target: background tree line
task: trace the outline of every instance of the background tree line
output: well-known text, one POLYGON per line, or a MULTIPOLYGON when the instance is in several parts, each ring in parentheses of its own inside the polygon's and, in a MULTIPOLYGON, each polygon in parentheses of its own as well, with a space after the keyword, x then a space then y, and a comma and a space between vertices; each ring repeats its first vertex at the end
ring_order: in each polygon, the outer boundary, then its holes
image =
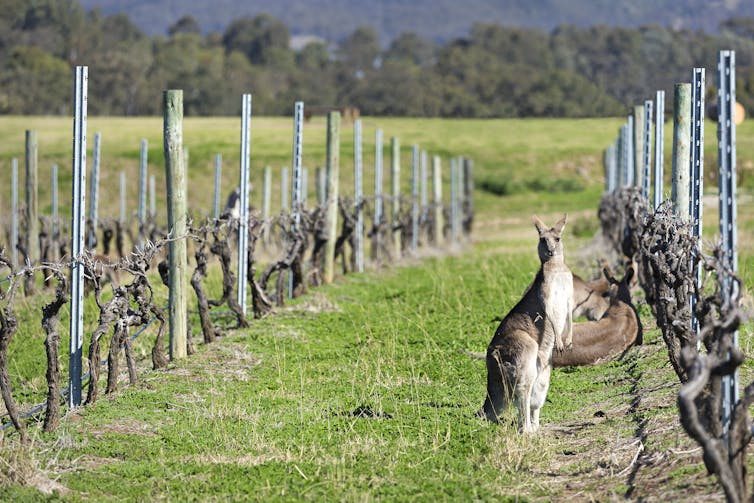
POLYGON ((713 94, 718 50, 736 49, 738 97, 750 113, 754 110, 754 18, 733 18, 723 23, 718 34, 675 30, 655 25, 640 28, 560 26, 551 32, 481 23, 473 25, 468 36, 439 44, 405 32, 382 48, 374 29, 362 26, 335 44, 312 42, 297 50, 290 49, 290 30, 279 20, 267 14, 235 19, 223 32, 203 35, 197 21, 188 15, 171 26, 168 36, 147 36, 124 15, 102 16, 97 10, 87 12, 76 0, 0 0, 0 114, 70 114, 71 68, 76 65, 89 65, 89 111, 97 115, 151 115, 161 113, 161 90, 168 88, 183 88, 186 115, 233 115, 239 113, 241 93, 253 92, 255 114, 289 115, 294 99, 316 107, 355 105, 368 115, 496 117, 552 116, 565 117, 623 115, 629 106, 652 97, 658 88, 671 92, 674 82, 689 80, 692 66, 705 66, 709 71, 709 92, 713 94))

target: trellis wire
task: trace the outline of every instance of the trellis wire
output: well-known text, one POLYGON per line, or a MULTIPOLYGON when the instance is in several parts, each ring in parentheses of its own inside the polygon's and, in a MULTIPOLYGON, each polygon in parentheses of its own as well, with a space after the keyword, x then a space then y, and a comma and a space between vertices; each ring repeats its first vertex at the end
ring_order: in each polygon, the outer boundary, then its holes
POLYGON ((358 273, 364 272, 364 238, 363 240, 364 226, 363 197, 363 164, 362 141, 362 121, 357 119, 354 123, 354 203, 356 206, 355 252, 356 256, 356 265, 358 273))
POLYGON ((250 153, 250 127, 252 100, 251 94, 242 94, 241 131, 240 158, 240 204, 238 238, 238 266, 237 299, 244 315, 246 314, 247 280, 246 282, 247 265, 248 225, 250 153))
POLYGON ((644 125, 643 130, 644 136, 643 147, 642 178, 642 195, 645 199, 649 200, 651 172, 650 169, 652 159, 651 154, 652 148, 652 122, 653 102, 647 99, 644 103, 644 125))
POLYGON ((664 90, 658 90, 656 94, 655 108, 655 143, 654 176, 654 186, 653 205, 656 210, 663 201, 663 183, 664 171, 663 167, 664 157, 664 122, 665 100, 665 94, 664 90))
POLYGON ((411 239, 411 250, 416 250, 418 246, 419 213, 418 202, 419 178, 419 158, 420 154, 418 145, 413 145, 412 150, 411 175, 411 220, 412 224, 411 239))
MULTIPOLYGON (((735 76, 735 51, 720 51, 718 63, 718 151, 720 231, 724 256, 729 270, 735 274, 738 270, 737 235, 736 165, 736 130, 734 116, 734 108, 736 101, 735 76)), ((739 399, 738 380, 738 371, 723 377, 722 404, 723 431, 727 438, 732 412, 739 399)), ((722 280, 723 297, 727 302, 733 294, 733 282, 731 276, 725 276, 722 280)), ((738 332, 734 332, 733 345, 738 347, 738 332)))
POLYGON ((97 132, 94 137, 93 160, 90 183, 89 205, 89 219, 92 225, 89 229, 88 242, 88 248, 93 249, 97 242, 96 233, 98 213, 98 196, 99 178, 101 147, 101 133, 97 132))
POLYGON ((71 244, 71 271, 70 300, 71 304, 70 327, 69 380, 69 391, 68 404, 70 408, 77 407, 81 404, 83 326, 84 290, 84 266, 81 260, 84 249, 86 174, 86 143, 88 66, 76 66, 75 71, 73 140, 73 161, 71 244))
POLYGON ((11 163, 11 260, 14 267, 18 267, 18 233, 19 229, 18 216, 18 158, 12 158, 11 163))

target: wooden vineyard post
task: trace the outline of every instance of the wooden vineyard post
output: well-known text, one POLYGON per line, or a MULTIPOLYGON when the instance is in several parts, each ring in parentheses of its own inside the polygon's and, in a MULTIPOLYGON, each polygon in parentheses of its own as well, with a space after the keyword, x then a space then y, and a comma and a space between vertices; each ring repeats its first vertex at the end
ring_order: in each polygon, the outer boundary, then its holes
POLYGON ((335 248, 337 236, 338 210, 339 160, 340 141, 340 112, 336 111, 328 112, 327 129, 326 199, 327 241, 325 245, 324 268, 323 280, 325 284, 331 284, 334 278, 334 262, 335 248))
POLYGON ((126 176, 125 172, 121 171, 120 174, 120 205, 119 220, 122 226, 126 226, 125 225, 127 219, 126 208, 126 190, 127 185, 126 180, 126 176))
POLYGON ((287 167, 282 167, 281 172, 281 213, 287 213, 289 210, 289 179, 289 171, 287 167))
POLYGON ((391 222, 392 228, 391 232, 393 248, 396 258, 401 256, 401 240, 400 215, 400 140, 396 137, 391 137, 391 222))
POLYGON ((97 132, 94 137, 93 161, 91 173, 90 188, 90 196, 89 217, 90 225, 88 237, 88 248, 93 250, 97 244, 97 238, 96 234, 98 215, 98 197, 99 177, 101 150, 101 133, 97 132))
POLYGON ((186 356, 187 351, 187 269, 186 228, 187 207, 186 194, 186 177, 182 144, 183 90, 165 90, 163 95, 164 127, 163 131, 166 173, 168 221, 169 235, 173 238, 169 243, 168 255, 169 267, 169 308, 170 354, 171 361, 186 356))
POLYGON ((263 196, 262 209, 263 231, 263 242, 265 245, 269 245, 270 235, 270 228, 271 224, 270 220, 271 214, 271 204, 272 182, 272 171, 270 166, 265 166, 263 174, 263 196))
MULTIPOLYGON (((25 170, 26 178, 25 182, 26 202, 26 223, 27 227, 26 240, 25 244, 27 253, 27 258, 32 265, 36 265, 40 261, 39 236, 38 201, 38 144, 36 131, 31 130, 27 130, 25 141, 25 170)), ((32 275, 26 279, 24 287, 26 296, 34 293, 35 288, 34 283, 34 276, 32 275)))
POLYGON ((687 220, 689 216, 690 179, 689 175, 690 157, 691 123, 690 117, 691 109, 691 83, 680 83, 675 85, 674 92, 674 119, 672 169, 672 187, 671 196, 675 214, 681 218, 687 220))
POLYGON ((222 169, 222 155, 217 153, 215 157, 214 168, 214 181, 213 204, 213 218, 215 219, 219 218, 220 214, 221 185, 222 169))
POLYGON ((18 266, 18 241, 19 237, 18 206, 18 160, 14 157, 11 162, 11 241, 10 245, 11 249, 11 262, 14 268, 18 266))
POLYGON ((418 194, 419 188, 419 158, 420 154, 418 145, 413 145, 412 150, 411 177, 411 243, 410 247, 412 251, 416 251, 418 244, 419 220, 418 194))
POLYGON ((52 209, 51 236, 52 250, 51 257, 53 261, 58 261, 60 258, 59 253, 60 249, 59 244, 60 236, 58 195, 58 168, 57 164, 53 164, 51 173, 52 209))
MULTIPOLYGON (((68 403, 69 408, 77 407, 81 404, 82 370, 82 357, 84 305, 84 266, 81 259, 85 248, 86 149, 88 67, 78 65, 75 69, 73 138, 73 159, 71 245, 71 266, 70 299, 71 307, 70 322, 69 370, 68 403)), ((97 382, 90 385, 96 386, 97 382)))
MULTIPOLYGON (((426 151, 422 151, 420 157, 420 189, 419 187, 420 195, 420 223, 426 228, 427 222, 429 217, 428 198, 428 155, 426 151)), ((429 238, 429 234, 428 231, 424 241, 425 246, 429 238)))
POLYGON ((140 163, 139 176, 137 216, 139 227, 139 236, 140 246, 143 242, 145 229, 146 207, 147 188, 148 152, 148 144, 146 139, 141 139, 140 156, 140 163))
POLYGON ((443 217, 442 196, 441 159, 439 156, 433 156, 432 165, 433 195, 433 241, 436 246, 442 245, 444 238, 443 239, 444 222, 443 217))
POLYGON ((633 127, 631 132, 633 148, 633 164, 631 168, 633 171, 632 177, 633 181, 632 185, 638 187, 642 187, 644 142, 645 109, 644 105, 635 105, 633 115, 633 127))

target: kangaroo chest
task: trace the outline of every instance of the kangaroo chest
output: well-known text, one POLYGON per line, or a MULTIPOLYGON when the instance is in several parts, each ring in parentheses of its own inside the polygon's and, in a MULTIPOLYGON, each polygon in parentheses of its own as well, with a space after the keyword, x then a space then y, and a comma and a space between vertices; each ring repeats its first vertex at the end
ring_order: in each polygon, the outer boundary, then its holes
POLYGON ((568 316, 572 308, 573 286, 572 274, 568 271, 549 274, 544 283, 542 288, 541 297, 546 317, 545 330, 552 329, 556 336, 562 334, 565 328, 568 316))

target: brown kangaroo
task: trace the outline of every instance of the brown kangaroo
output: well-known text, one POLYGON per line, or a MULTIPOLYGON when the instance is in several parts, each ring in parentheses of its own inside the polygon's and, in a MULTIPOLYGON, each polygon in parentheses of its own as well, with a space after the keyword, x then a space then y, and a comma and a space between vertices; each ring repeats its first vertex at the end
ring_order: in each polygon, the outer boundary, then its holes
POLYGON ((539 412, 544 403, 549 385, 553 347, 561 351, 571 344, 572 328, 573 281, 571 272, 565 264, 561 236, 567 217, 565 216, 549 229, 535 215, 534 224, 539 234, 538 252, 541 266, 533 282, 517 305, 507 314, 497 329, 487 351, 487 397, 479 415, 493 422, 498 422, 502 413, 513 399, 518 411, 519 430, 525 433, 535 432, 539 426, 539 412))
POLYGON ((604 276, 611 285, 609 290, 610 306, 600 320, 573 324, 573 346, 561 353, 553 353, 552 362, 553 367, 588 365, 595 364, 624 352, 634 344, 643 344, 643 331, 640 319, 631 301, 630 292, 630 283, 635 271, 632 267, 628 267, 625 276, 619 281, 610 275, 608 270, 604 269, 604 276))
MULTIPOLYGON (((611 285, 607 278, 604 274, 600 274, 599 278, 589 281, 582 279, 579 275, 573 274, 574 301, 573 318, 585 317, 589 320, 595 321, 600 319, 610 306, 610 299, 609 290, 611 285)), ((607 265, 606 261, 600 260, 600 269, 603 270, 607 265)))

